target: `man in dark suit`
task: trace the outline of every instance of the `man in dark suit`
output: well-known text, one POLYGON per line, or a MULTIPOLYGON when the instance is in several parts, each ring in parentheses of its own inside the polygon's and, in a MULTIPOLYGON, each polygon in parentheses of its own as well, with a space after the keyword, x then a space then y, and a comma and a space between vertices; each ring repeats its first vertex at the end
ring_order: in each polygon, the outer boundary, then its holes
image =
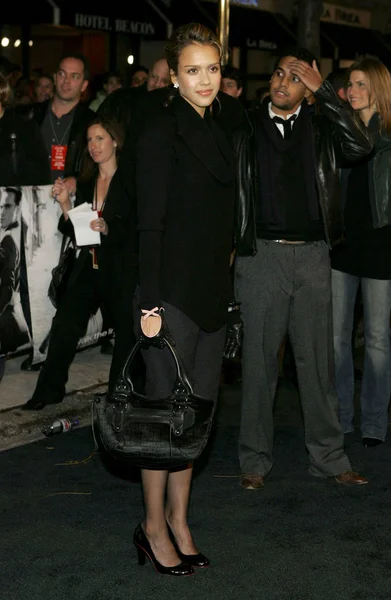
POLYGON ((278 351, 285 334, 289 333, 295 357, 305 428, 305 440, 310 462, 309 473, 321 477, 334 477, 339 484, 358 485, 368 483, 365 478, 352 471, 344 449, 344 439, 337 415, 338 401, 333 379, 333 360, 329 248, 341 239, 342 229, 338 164, 343 160, 360 160, 371 152, 371 144, 341 104, 331 85, 322 79, 313 56, 305 49, 293 48, 279 59, 270 82, 270 95, 251 116, 253 135, 249 138, 248 153, 243 153, 240 171, 240 193, 237 234, 236 290, 241 306, 244 325, 243 362, 243 392, 239 455, 242 474, 240 482, 245 489, 260 489, 273 465, 274 426, 273 410, 278 374, 278 351), (315 114, 309 109, 307 99, 313 93, 320 113, 315 114))
POLYGON ((55 77, 55 88, 53 100, 32 104, 20 110, 27 111, 27 116, 39 124, 47 152, 47 157, 51 173, 51 183, 59 177, 65 178, 70 193, 74 193, 76 188, 75 178, 79 170, 86 129, 96 114, 80 101, 88 86, 89 70, 87 60, 82 54, 70 54, 62 57, 59 62, 55 77))

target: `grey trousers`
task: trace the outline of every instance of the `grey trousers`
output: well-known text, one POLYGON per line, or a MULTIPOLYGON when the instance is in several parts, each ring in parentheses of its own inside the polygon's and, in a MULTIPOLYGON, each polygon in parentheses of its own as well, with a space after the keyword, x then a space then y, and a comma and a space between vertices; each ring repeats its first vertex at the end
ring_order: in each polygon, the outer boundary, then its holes
POLYGON ((338 401, 334 384, 334 365, 333 360, 330 270, 328 246, 322 241, 309 243, 304 245, 284 245, 264 240, 258 240, 258 253, 253 257, 237 257, 235 275, 236 298, 241 304, 244 329, 242 376, 242 409, 239 442, 239 458, 242 473, 266 475, 273 465, 274 426, 273 409, 278 376, 278 351, 285 335, 289 334, 295 358, 305 427, 305 442, 309 455, 309 473, 318 476, 331 476, 350 470, 350 463, 344 452, 344 439, 337 415, 338 401))

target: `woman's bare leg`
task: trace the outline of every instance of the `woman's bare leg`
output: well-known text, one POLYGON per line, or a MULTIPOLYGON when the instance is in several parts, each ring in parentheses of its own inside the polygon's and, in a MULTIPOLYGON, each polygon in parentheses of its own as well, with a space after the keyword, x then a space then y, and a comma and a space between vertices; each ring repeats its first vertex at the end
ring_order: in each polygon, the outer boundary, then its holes
POLYGON ((168 472, 163 470, 158 470, 141 469, 145 510, 145 519, 143 523, 143 528, 156 558, 163 566, 169 567, 178 565, 181 561, 177 554, 169 536, 165 513, 165 500, 168 472))
POLYGON ((172 472, 168 474, 167 489, 167 500, 165 517, 174 535, 180 551, 184 554, 197 554, 198 552, 193 540, 187 521, 187 516, 190 492, 193 469, 193 465, 191 463, 188 468, 180 471, 172 472))

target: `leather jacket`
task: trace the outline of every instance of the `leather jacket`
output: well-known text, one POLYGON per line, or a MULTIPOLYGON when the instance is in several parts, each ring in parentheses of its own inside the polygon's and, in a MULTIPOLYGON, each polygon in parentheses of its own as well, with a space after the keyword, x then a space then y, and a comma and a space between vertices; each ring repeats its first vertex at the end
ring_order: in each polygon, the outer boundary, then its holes
MULTIPOLYGON (((333 88, 326 80, 315 93, 316 101, 316 111, 312 117, 316 171, 316 180, 320 210, 324 226, 326 241, 330 247, 342 240, 343 230, 343 220, 340 183, 340 168, 346 160, 350 162, 362 159, 372 151, 372 143, 363 131, 356 125, 347 108, 341 105, 333 88)), ((257 109, 248 112, 248 124, 235 137, 235 150, 238 161, 238 186, 235 239, 237 255, 248 256, 256 254, 256 210, 259 192, 256 129, 255 125, 259 117, 257 109)))
MULTIPOLYGON (((368 159, 369 175, 369 196, 372 218, 372 225, 375 229, 383 227, 391 224, 391 139, 384 130, 380 132, 379 116, 376 112, 369 122, 367 130, 374 143, 373 151, 368 159)), ((344 203, 346 200, 347 190, 350 168, 344 168, 342 172, 342 191, 344 203)))

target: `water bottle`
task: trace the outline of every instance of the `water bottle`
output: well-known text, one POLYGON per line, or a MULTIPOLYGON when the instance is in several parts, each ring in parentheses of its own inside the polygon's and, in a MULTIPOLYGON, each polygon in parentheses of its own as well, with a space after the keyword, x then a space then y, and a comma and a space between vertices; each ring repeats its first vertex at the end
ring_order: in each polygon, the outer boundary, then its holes
POLYGON ((77 426, 79 425, 79 419, 75 418, 70 419, 66 418, 62 418, 55 421, 51 424, 46 425, 42 428, 42 432, 45 436, 49 437, 61 433, 67 433, 73 430, 77 426))

